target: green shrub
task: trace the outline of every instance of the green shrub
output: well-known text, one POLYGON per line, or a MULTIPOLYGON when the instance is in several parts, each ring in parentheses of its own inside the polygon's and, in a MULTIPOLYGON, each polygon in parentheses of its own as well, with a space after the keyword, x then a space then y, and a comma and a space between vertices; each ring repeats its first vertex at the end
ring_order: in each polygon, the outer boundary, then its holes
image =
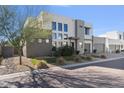
POLYGON ((62 46, 64 47, 59 47, 56 51, 54 55, 55 56, 72 56, 74 52, 74 51, 73 47, 69 46, 62 46))
POLYGON ((49 63, 55 63, 56 62, 56 58, 54 57, 51 57, 47 58, 42 58, 45 60, 49 63))
POLYGON ((48 68, 47 63, 45 60, 41 60, 33 59, 31 61, 34 66, 35 69, 39 69, 44 68, 42 69, 47 68, 48 68))

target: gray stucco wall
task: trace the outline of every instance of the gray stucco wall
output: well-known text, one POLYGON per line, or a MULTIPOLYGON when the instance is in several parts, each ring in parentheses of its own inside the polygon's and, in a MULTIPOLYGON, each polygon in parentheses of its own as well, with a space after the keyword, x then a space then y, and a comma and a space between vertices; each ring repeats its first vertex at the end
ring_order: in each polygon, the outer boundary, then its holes
POLYGON ((79 50, 81 54, 84 53, 84 21, 80 20, 75 20, 75 37, 79 38, 79 41, 78 39, 76 43, 77 45, 77 50, 79 50), (82 43, 82 46, 80 46, 80 43, 82 43))
POLYGON ((52 41, 53 40, 49 39, 49 43, 46 43, 46 39, 42 39, 42 43, 39 43, 37 39, 35 41, 31 43, 27 43, 23 50, 23 52, 24 56, 31 57, 36 57, 47 56, 51 55, 52 49, 52 41))
POLYGON ((104 53, 105 51, 105 38, 101 37, 93 37, 93 49, 96 49, 97 51, 97 53, 104 53))
POLYGON ((14 48, 10 46, 6 46, 2 48, 2 56, 6 58, 9 57, 13 57, 14 55, 14 48))

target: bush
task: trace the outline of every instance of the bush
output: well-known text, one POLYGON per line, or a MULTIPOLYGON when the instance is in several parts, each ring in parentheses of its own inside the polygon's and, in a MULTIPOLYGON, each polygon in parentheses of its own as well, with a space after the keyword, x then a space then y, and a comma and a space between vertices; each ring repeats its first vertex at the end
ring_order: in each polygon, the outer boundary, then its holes
POLYGON ((87 60, 91 61, 92 59, 92 57, 91 56, 87 56, 86 55, 85 60, 87 60))
POLYGON ((91 61, 92 59, 92 57, 90 56, 82 56, 80 57, 84 60, 88 60, 91 61))
POLYGON ((68 61, 73 61, 74 57, 75 56, 64 56, 64 59, 68 61))
POLYGON ((81 51, 76 51, 77 56, 80 52, 81 51))
POLYGON ((73 47, 67 46, 62 46, 64 47, 59 47, 55 53, 54 56, 72 56, 74 52, 74 51, 73 47))
POLYGON ((56 51, 56 47, 52 47, 52 51, 56 52, 54 51, 56 51))
POLYGON ((107 57, 105 55, 101 55, 100 58, 106 59, 107 57))
POLYGON ((97 51, 97 49, 95 49, 94 48, 93 53, 96 53, 97 51))
POLYGON ((47 63, 45 60, 42 60, 32 59, 32 61, 31 61, 35 69, 41 69, 42 68, 43 69, 48 68, 47 63))
POLYGON ((57 57, 56 63, 61 65, 65 64, 65 59, 63 57, 59 57, 58 59, 57 57))
POLYGON ((120 53, 120 50, 116 50, 116 53, 120 53))
POLYGON ((74 57, 74 61, 76 62, 80 62, 81 61, 81 57, 78 55, 74 57))

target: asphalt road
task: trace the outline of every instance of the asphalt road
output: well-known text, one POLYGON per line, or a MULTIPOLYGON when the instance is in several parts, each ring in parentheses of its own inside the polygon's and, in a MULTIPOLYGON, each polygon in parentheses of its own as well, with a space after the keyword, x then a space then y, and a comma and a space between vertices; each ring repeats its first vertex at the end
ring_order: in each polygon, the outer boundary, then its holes
POLYGON ((90 66, 94 66, 105 67, 109 68, 118 69, 124 70, 124 58, 119 59, 110 61, 101 62, 97 63, 93 63, 86 65, 73 67, 68 69, 73 69, 85 67, 90 66))

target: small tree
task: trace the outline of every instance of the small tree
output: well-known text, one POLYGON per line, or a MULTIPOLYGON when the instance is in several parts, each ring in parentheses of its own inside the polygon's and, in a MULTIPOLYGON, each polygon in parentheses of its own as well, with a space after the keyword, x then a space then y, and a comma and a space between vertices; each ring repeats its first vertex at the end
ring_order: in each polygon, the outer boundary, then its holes
POLYGON ((36 18, 32 18, 29 16, 31 12, 32 7, 31 9, 27 8, 25 8, 29 11, 25 12, 25 15, 22 16, 20 15, 18 16, 16 12, 12 11, 13 10, 9 7, 11 6, 0 6, 0 36, 5 37, 12 46, 16 49, 17 49, 19 56, 19 61, 21 66, 22 64, 22 50, 25 45, 26 42, 30 42, 33 39, 37 37, 38 38, 46 38, 51 34, 51 30, 45 29, 43 29, 41 25, 42 22, 40 21, 36 18), (20 16, 22 17, 21 19, 20 16))

